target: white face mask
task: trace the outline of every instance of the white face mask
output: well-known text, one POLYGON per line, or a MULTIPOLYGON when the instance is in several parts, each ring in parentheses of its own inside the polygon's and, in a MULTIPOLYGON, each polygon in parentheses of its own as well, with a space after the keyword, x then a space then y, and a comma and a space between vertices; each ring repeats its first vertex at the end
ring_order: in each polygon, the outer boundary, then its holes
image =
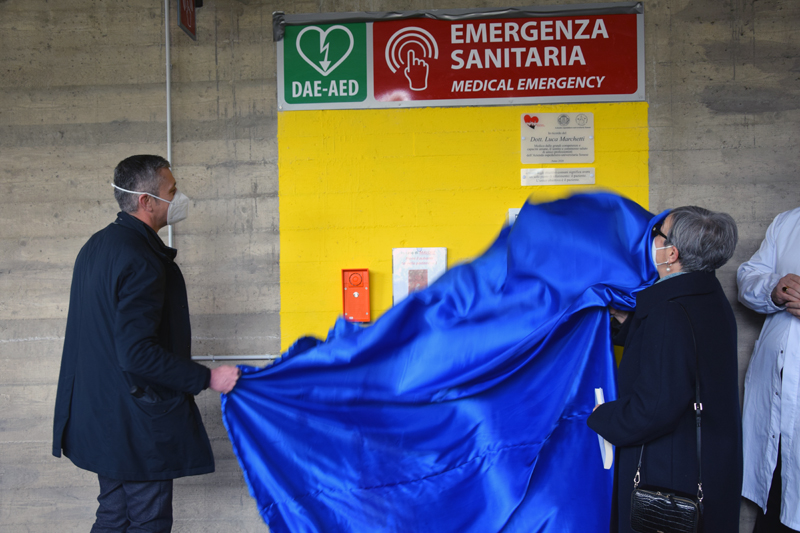
POLYGON ((656 247, 655 238, 652 243, 651 250, 651 259, 656 268, 661 265, 670 263, 666 261, 662 263, 658 263, 656 259, 656 254, 657 250, 665 249, 674 247, 670 245, 662 247, 656 247))
POLYGON ((149 193, 144 192, 132 191, 119 187, 112 183, 113 187, 124 192, 135 194, 145 194, 169 204, 167 216, 167 224, 171 225, 181 221, 187 218, 190 199, 180 191, 176 191, 173 200, 169 201, 149 193))

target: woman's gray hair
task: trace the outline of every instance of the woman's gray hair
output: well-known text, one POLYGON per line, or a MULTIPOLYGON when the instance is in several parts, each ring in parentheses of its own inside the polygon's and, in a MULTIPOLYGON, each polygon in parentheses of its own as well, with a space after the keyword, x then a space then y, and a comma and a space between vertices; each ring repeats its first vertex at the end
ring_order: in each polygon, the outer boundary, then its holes
MULTIPOLYGON (((114 184, 118 187, 132 191, 147 193, 158 196, 163 177, 157 172, 163 168, 170 169, 170 163, 161 156, 153 155, 135 155, 125 159, 118 164, 114 172, 114 184)), ((138 195, 125 192, 115 188, 114 194, 122 212, 131 213, 138 211, 138 195)))
POLYGON ((722 267, 733 255, 738 239, 738 231, 734 219, 726 213, 718 212, 713 212, 697 206, 684 206, 672 210, 669 215, 673 223, 668 234, 667 244, 673 244, 679 252, 679 261, 683 272, 705 271, 710 272, 722 267))

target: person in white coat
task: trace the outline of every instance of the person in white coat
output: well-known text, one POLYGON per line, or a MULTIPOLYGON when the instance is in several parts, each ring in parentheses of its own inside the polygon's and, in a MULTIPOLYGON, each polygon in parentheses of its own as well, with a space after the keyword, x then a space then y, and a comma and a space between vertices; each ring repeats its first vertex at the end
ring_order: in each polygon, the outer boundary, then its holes
POLYGON ((798 396, 800 392, 800 207, 778 215, 769 227, 759 250, 737 270, 739 302, 767 317, 754 349, 745 380, 743 424, 744 477, 742 495, 755 503, 765 512, 757 517, 755 532, 787 532, 800 531, 800 408, 798 396))

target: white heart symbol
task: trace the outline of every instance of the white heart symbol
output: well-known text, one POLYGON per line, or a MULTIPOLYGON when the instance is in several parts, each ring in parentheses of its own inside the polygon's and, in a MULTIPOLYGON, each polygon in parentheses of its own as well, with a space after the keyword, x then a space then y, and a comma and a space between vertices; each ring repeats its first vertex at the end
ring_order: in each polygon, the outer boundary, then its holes
POLYGON ((354 46, 354 39, 352 34, 348 28, 340 25, 330 26, 324 33, 319 27, 313 26, 309 26, 303 29, 298 35, 296 41, 296 47, 298 52, 303 59, 323 76, 326 76, 335 70, 350 54, 354 46), (335 63, 331 66, 328 57, 329 44, 325 45, 328 34, 332 31, 336 29, 345 31, 350 39, 349 47, 346 53, 335 63), (320 62, 320 66, 311 61, 304 53, 300 45, 303 34, 310 30, 317 31, 320 35, 320 52, 325 54, 324 59, 320 62))

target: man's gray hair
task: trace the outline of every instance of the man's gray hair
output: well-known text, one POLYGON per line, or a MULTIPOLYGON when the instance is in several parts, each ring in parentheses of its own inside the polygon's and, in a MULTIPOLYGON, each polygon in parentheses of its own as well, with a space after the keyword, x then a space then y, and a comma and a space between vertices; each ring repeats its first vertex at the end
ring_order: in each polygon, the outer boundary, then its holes
POLYGON ((711 272, 723 266, 733 255, 738 239, 738 231, 734 219, 726 213, 718 212, 713 212, 697 206, 684 206, 675 209, 670 212, 672 223, 668 236, 667 244, 673 244, 679 251, 679 260, 681 267, 684 272, 702 271, 711 272))
MULTIPOLYGON (((118 164, 114 172, 114 184, 118 187, 132 191, 147 193, 158 196, 163 177, 157 172, 163 168, 170 169, 170 163, 161 156, 153 155, 135 155, 125 159, 118 164)), ((115 188, 114 194, 121 211, 131 213, 138 211, 138 195, 125 192, 115 188)))

